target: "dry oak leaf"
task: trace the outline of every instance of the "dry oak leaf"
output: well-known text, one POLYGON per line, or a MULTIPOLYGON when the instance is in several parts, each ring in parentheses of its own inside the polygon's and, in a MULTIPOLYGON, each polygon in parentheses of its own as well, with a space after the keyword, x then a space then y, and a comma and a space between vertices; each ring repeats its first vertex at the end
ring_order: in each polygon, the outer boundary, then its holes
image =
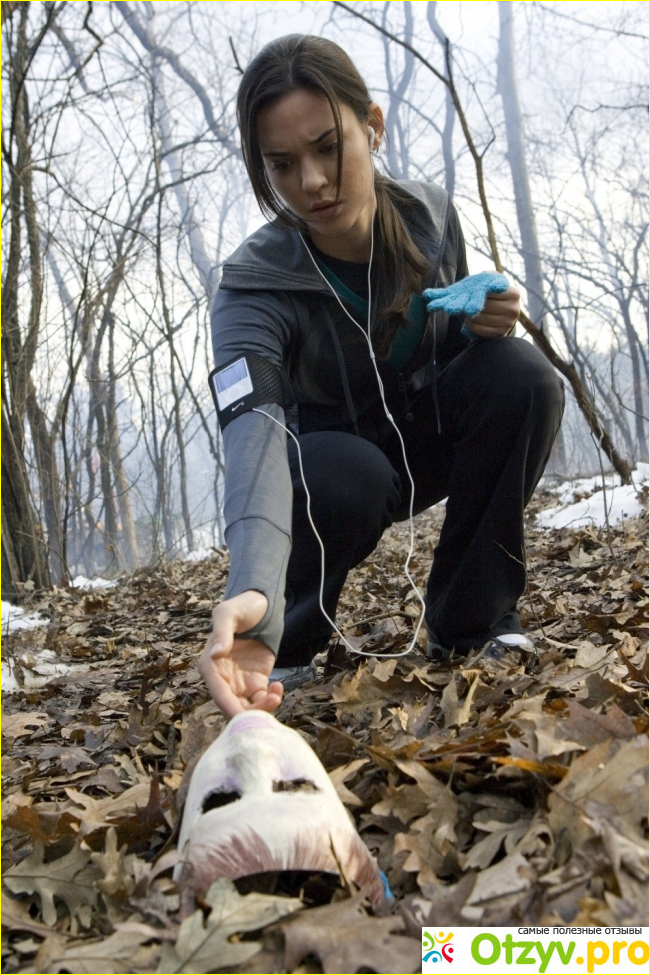
POLYGON ((392 815, 405 824, 417 817, 423 816, 427 811, 429 803, 427 797, 418 785, 405 784, 396 788, 388 786, 385 798, 373 805, 371 811, 373 815, 385 817, 392 815))
POLYGON ((271 896, 256 893, 240 896, 232 881, 222 878, 212 884, 203 901, 212 908, 206 920, 202 910, 197 910, 181 924, 176 944, 163 946, 158 972, 165 975, 180 973, 192 973, 196 975, 243 964, 262 948, 259 942, 230 940, 233 935, 259 930, 302 908, 301 899, 271 896))
POLYGON ((353 777, 355 773, 368 763, 369 759, 358 759, 333 769, 328 774, 337 792, 338 797, 344 804, 352 806, 362 806, 363 802, 350 790, 344 784, 347 780, 353 777))
POLYGON ((9 739, 15 739, 19 737, 31 735, 49 723, 49 717, 46 713, 40 712, 19 712, 12 714, 3 712, 1 722, 1 731, 3 736, 9 739))
POLYGON ((110 827, 106 835, 105 848, 105 853, 92 853, 89 859, 100 868, 103 874, 103 879, 97 881, 97 886, 105 896, 123 901, 133 892, 135 885, 133 874, 132 865, 135 858, 133 855, 125 855, 127 847, 123 845, 118 851, 117 840, 117 833, 114 827, 110 827))
POLYGON ((441 700, 441 706, 444 713, 444 727, 460 726, 466 723, 469 719, 474 696, 478 687, 480 676, 477 674, 471 684, 464 700, 461 704, 458 699, 456 684, 453 678, 444 689, 441 700))
POLYGON ((394 847, 394 855, 405 851, 409 854, 401 868, 406 872, 417 872, 417 883, 425 897, 429 897, 429 891, 439 886, 441 882, 437 876, 443 871, 444 855, 435 848, 432 841, 432 831, 428 816, 413 825, 424 826, 422 830, 418 832, 400 833, 395 836, 394 847))
POLYGON ((488 901, 510 894, 521 892, 527 889, 536 877, 536 873, 524 856, 519 853, 514 853, 507 856, 498 863, 484 870, 478 874, 471 893, 467 901, 468 905, 483 904, 488 901))
POLYGON ((582 813, 586 811, 593 820, 595 807, 600 809, 602 817, 615 822, 617 829, 633 840, 640 838, 643 820, 647 815, 648 777, 648 737, 641 734, 634 739, 622 742, 611 738, 596 745, 574 760, 567 775, 549 797, 549 822, 555 836, 564 827, 568 830, 574 850, 593 834, 582 813))
POLYGON ((473 824, 476 828, 488 834, 473 845, 462 862, 464 869, 476 869, 483 870, 491 864, 503 843, 506 853, 511 853, 520 839, 524 837, 528 831, 530 824, 530 818, 525 818, 516 822, 509 823, 493 820, 473 824))
POLYGON ((81 916, 82 922, 86 920, 88 912, 82 909, 96 905, 98 891, 95 882, 99 874, 97 868, 89 864, 90 851, 82 850, 78 844, 66 855, 49 863, 43 863, 44 848, 42 843, 36 841, 32 853, 25 859, 4 873, 4 883, 13 894, 40 894, 43 919, 47 925, 53 926, 57 919, 57 910, 54 902, 56 897, 66 904, 71 916, 81 916))
POLYGON ((150 782, 141 782, 117 796, 112 796, 99 800, 71 788, 66 788, 65 792, 74 805, 69 811, 73 815, 81 820, 79 836, 83 837, 107 826, 126 815, 135 812, 136 808, 146 806, 150 795, 150 782), (73 807, 82 807, 79 810, 73 807))
POLYGON ((445 857, 450 847, 456 840, 455 826, 457 819, 457 800, 449 788, 444 786, 418 762, 413 760, 397 760, 396 763, 403 772, 416 778, 419 787, 427 797, 428 814, 412 823, 410 832, 397 834, 395 838, 394 849, 395 854, 408 850, 409 855, 401 868, 407 872, 417 872, 417 883, 425 894, 440 883, 438 877, 443 869, 445 857))
POLYGON ((394 763, 402 772, 416 780, 417 785, 406 784, 396 787, 388 786, 386 797, 374 805, 371 810, 373 814, 381 816, 395 815, 401 822, 406 823, 415 817, 424 815, 432 803, 437 803, 446 798, 447 789, 418 761, 409 759, 405 760, 394 758, 394 763))
POLYGON ((406 925, 401 917, 374 918, 367 915, 362 908, 363 894, 347 900, 309 910, 282 925, 285 936, 285 966, 287 971, 294 971, 302 960, 312 953, 319 957, 324 973, 350 973, 375 971, 381 973, 412 973, 421 970, 420 940, 400 935, 406 925))
POLYGON ((559 721, 557 717, 546 713, 541 713, 532 717, 528 712, 524 712, 515 720, 514 724, 520 727, 524 722, 533 726, 536 742, 536 751, 538 759, 542 761, 547 758, 552 758, 567 752, 578 751, 583 751, 585 746, 563 736, 564 727, 563 722, 559 721))
POLYGON ((50 934, 51 930, 47 925, 33 919, 23 903, 11 897, 5 892, 2 899, 2 927, 10 931, 25 931, 43 938, 50 934))
POLYGON ((138 949, 149 940, 169 937, 165 932, 137 922, 125 922, 117 925, 114 933, 100 941, 79 940, 65 944, 58 938, 47 955, 46 966, 38 969, 47 973, 75 972, 79 975, 88 975, 101 972, 105 975, 120 975, 125 972, 142 970, 132 965, 133 957, 138 949))

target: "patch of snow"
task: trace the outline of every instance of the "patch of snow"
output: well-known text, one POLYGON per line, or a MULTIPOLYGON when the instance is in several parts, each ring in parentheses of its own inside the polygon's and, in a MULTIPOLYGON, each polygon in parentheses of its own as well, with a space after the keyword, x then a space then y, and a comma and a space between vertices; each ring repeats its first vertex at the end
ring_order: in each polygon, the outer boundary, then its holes
POLYGON ((71 587, 78 588, 84 590, 89 590, 103 588, 111 588, 118 585, 118 580, 110 580, 100 577, 88 578, 82 575, 79 575, 74 578, 70 584, 71 587))
POLYGON ((1 660, 1 685, 3 693, 16 693, 41 688, 46 685, 52 680, 70 673, 77 673, 89 669, 88 664, 67 664, 59 661, 52 650, 45 649, 36 654, 21 654, 17 659, 20 666, 23 682, 22 686, 17 680, 14 673, 14 668, 8 660, 1 660))
POLYGON ((1 626, 3 634, 15 629, 32 629, 39 626, 47 625, 50 620, 37 614, 29 614, 23 608, 13 605, 7 601, 1 600, 1 626))
POLYGON ((223 552, 222 550, 211 547, 198 546, 199 547, 188 553, 182 556, 180 560, 186 562, 199 561, 211 558, 217 553, 223 552))
POLYGON ((559 505, 542 511, 537 517, 536 525, 545 528, 577 528, 591 525, 601 528, 606 527, 607 520, 612 524, 643 514, 644 508, 638 498, 641 489, 648 484, 648 464, 638 463, 634 471, 632 485, 620 485, 615 474, 606 475, 603 488, 603 479, 599 476, 562 483, 557 489, 559 505))

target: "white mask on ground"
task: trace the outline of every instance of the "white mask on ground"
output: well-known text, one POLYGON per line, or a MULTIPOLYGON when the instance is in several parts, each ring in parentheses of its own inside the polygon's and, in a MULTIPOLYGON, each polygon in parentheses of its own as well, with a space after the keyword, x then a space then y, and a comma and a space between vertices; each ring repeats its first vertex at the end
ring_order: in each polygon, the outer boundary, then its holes
POLYGON ((203 894, 214 880, 222 876, 233 880, 268 871, 306 870, 339 874, 339 864, 346 877, 362 888, 376 905, 383 900, 383 888, 376 862, 360 838, 325 769, 311 748, 297 732, 286 727, 265 711, 253 710, 237 714, 202 756, 193 773, 187 797, 179 839, 180 860, 174 874, 176 880, 186 880, 195 891, 203 894))

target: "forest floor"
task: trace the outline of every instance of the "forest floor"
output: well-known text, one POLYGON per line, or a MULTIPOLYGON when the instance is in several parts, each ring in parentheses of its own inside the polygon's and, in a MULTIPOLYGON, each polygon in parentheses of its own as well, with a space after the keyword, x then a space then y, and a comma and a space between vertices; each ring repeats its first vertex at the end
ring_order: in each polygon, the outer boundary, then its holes
MULTIPOLYGON (((195 667, 213 604, 226 583, 227 555, 218 552, 202 562, 173 562, 133 573, 112 589, 63 589, 29 596, 25 606, 50 618, 50 626, 11 632, 3 642, 3 658, 19 688, 3 700, 3 972, 420 972, 421 926, 536 924, 608 925, 647 924, 648 673, 645 523, 637 517, 608 530, 536 529, 533 514, 550 501, 542 492, 529 509, 528 545, 529 589, 521 605, 523 621, 538 645, 539 655, 522 661, 514 651, 500 661, 429 663, 419 651, 399 660, 353 659, 334 645, 316 682, 286 695, 277 716, 312 744, 388 879, 396 900, 392 913, 376 918, 362 898, 342 889, 324 907, 239 892, 223 881, 190 914, 171 877, 177 824, 192 767, 223 725, 195 667), (52 677, 52 659, 70 666, 66 674, 52 677)), ((381 654, 407 646, 418 611, 401 574, 409 532, 398 525, 387 533, 377 552, 350 575, 338 617, 352 640, 381 654)), ((415 579, 423 584, 445 509, 435 508, 416 519, 415 579)))

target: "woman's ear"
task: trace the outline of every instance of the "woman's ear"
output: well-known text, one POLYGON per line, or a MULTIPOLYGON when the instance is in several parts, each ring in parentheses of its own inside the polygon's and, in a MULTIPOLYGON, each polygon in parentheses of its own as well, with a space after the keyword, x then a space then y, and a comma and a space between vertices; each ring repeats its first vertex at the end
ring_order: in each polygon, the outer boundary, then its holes
POLYGON ((379 104, 375 102, 370 103, 368 115, 368 127, 374 131, 375 135, 375 148, 378 149, 383 138, 385 128, 384 123, 384 114, 379 104))

